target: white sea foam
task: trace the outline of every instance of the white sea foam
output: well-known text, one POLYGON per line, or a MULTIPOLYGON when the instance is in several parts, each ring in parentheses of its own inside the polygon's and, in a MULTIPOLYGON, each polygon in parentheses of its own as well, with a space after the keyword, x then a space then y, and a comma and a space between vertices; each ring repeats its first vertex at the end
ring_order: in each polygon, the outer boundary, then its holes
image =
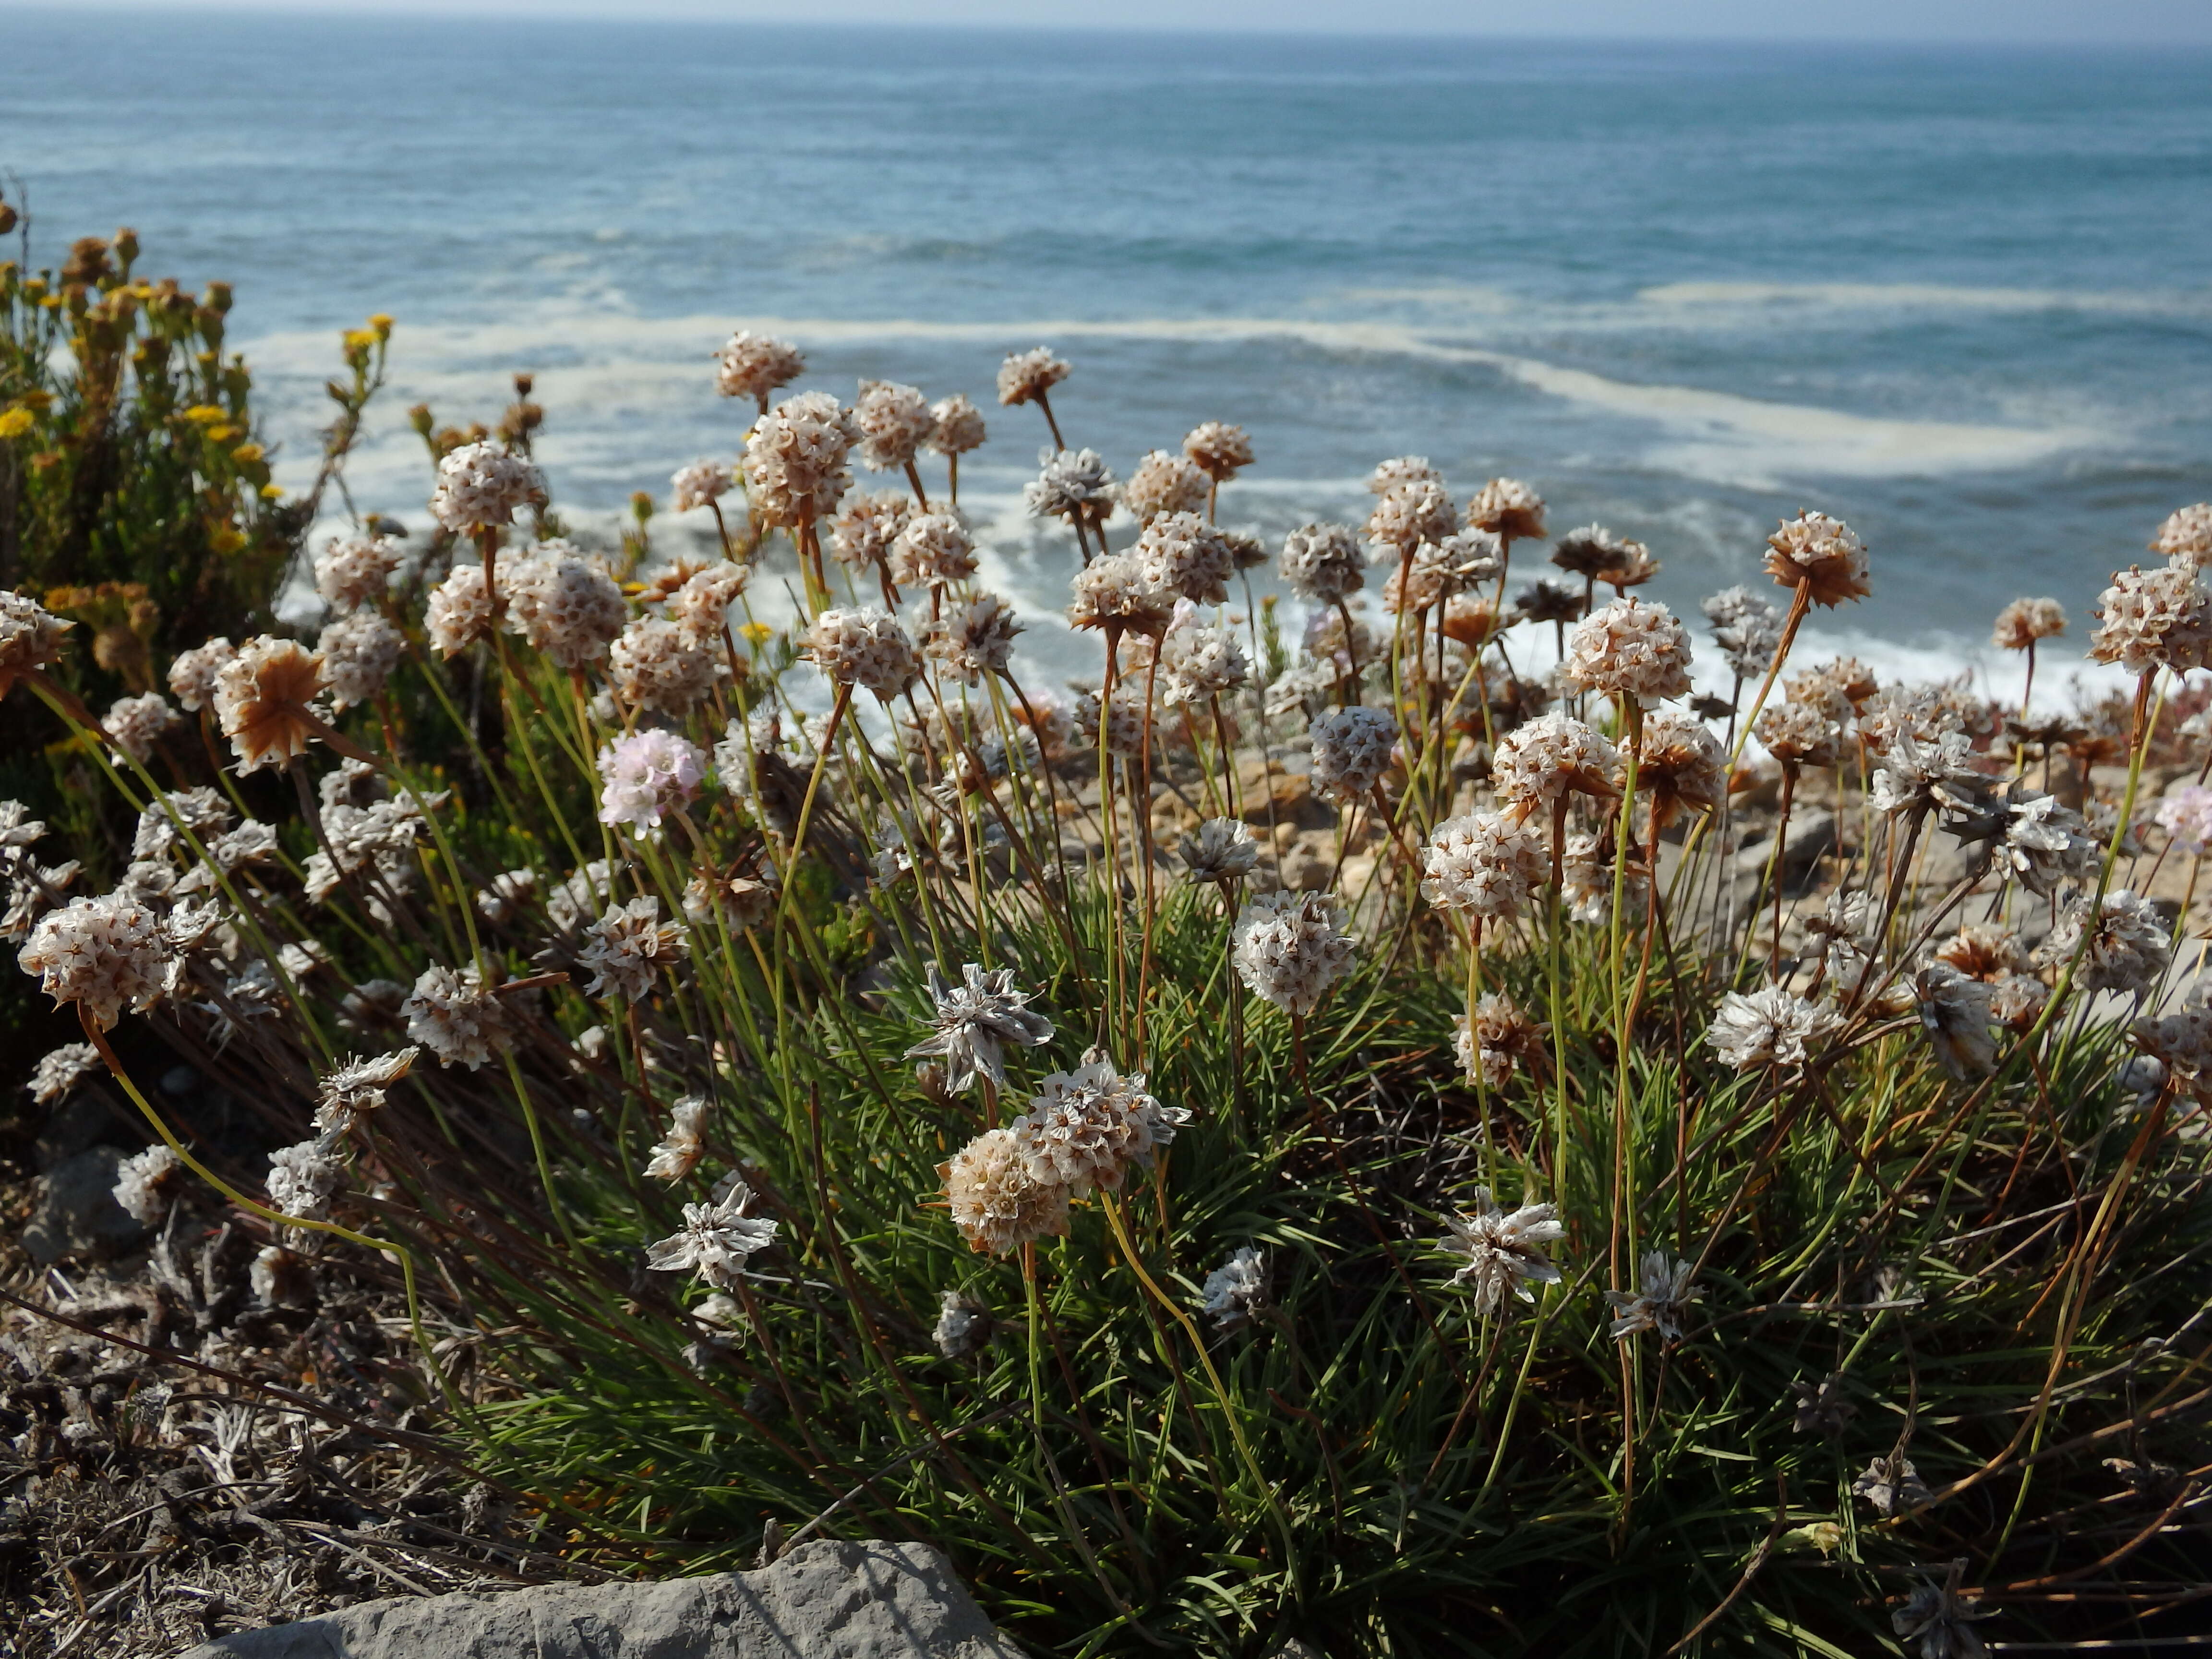
MULTIPOLYGON (((1702 387, 1634 382, 1465 343, 1448 331, 1382 320, 1338 321, 1262 318, 1211 318, 1000 322, 692 316, 650 319, 601 311, 474 327, 431 325, 404 331, 394 343, 394 373, 410 398, 481 398, 493 370, 559 353, 538 374, 539 401, 566 410, 590 410, 601 432, 621 429, 607 418, 627 405, 664 408, 674 398, 696 399, 711 347, 739 325, 789 337, 807 346, 897 340, 971 342, 992 350, 1026 342, 1101 339, 1220 343, 1290 338, 1325 351, 1386 355, 1488 368, 1540 393, 1649 426, 1656 435, 1633 459, 1644 466, 1738 487, 1771 489, 1802 479, 1929 477, 2023 469, 2099 443, 2105 434, 2083 425, 2019 426, 1888 418, 1756 398, 1702 387)), ((319 374, 331 354, 328 336, 295 333, 264 337, 251 347, 266 370, 319 374)))
POLYGON ((2010 313, 2066 310, 2130 315, 2201 315, 2212 311, 2212 295, 2203 292, 2102 292, 1925 283, 1890 283, 1729 282, 1686 282, 1650 286, 1638 291, 1638 300, 1653 306, 1688 310, 1751 307, 1863 310, 1919 309, 2010 313))

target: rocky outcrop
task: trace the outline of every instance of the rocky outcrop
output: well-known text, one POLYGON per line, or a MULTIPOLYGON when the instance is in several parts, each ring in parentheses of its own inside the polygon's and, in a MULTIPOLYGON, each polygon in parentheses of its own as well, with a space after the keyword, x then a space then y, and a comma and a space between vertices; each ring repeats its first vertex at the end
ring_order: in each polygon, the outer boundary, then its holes
POLYGON ((943 1556, 926 1545, 821 1540, 799 1546, 770 1567, 757 1571, 653 1582, 534 1586, 497 1594, 461 1594, 369 1602, 289 1625, 234 1634, 191 1650, 184 1659, 1019 1659, 1020 1649, 994 1629, 943 1556))

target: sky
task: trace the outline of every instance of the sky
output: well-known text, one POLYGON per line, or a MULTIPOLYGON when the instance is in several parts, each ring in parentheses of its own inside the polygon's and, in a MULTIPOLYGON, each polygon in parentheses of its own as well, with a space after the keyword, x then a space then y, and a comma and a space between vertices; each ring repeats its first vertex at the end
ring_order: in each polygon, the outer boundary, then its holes
MULTIPOLYGON (((220 8, 289 13, 537 17, 647 17, 823 24, 877 22, 1073 28, 1439 33, 1550 38, 1790 40, 2045 45, 2060 43, 2212 45, 2212 0, 228 0, 220 8)), ((74 10, 208 10, 207 0, 76 0, 74 10)), ((17 8, 12 0, 0 0, 0 13, 17 8)))

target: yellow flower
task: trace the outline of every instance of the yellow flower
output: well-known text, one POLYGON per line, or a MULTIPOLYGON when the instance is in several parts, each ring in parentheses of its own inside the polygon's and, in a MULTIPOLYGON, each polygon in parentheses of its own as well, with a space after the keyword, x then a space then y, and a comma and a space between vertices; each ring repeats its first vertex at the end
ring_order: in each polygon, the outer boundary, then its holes
POLYGON ((30 432, 34 423, 34 418, 31 410, 21 407, 15 407, 0 413, 0 440, 14 439, 30 432))
POLYGON ((262 486, 259 493, 264 499, 274 501, 282 499, 284 492, 281 486, 271 483, 262 486))
POLYGON ((263 460, 264 457, 264 447, 257 443, 249 442, 239 446, 231 452, 232 459, 240 465, 246 465, 263 460))
POLYGON ((183 418, 191 422, 205 427, 213 425, 228 420, 228 411, 220 406, 204 404, 190 407, 183 411, 183 418))
POLYGON ((246 545, 246 538, 229 524, 219 524, 211 527, 209 533, 210 544, 216 553, 225 555, 235 553, 246 545))
POLYGON ((757 648, 773 636, 775 630, 768 624, 757 622, 740 625, 736 631, 757 648))
POLYGON ((210 441, 221 444, 240 435, 240 428, 227 423, 207 428, 205 434, 210 441))
POLYGON ((367 350, 376 343, 380 337, 372 330, 353 330, 345 331, 343 337, 343 344, 349 352, 367 350))
POLYGON ((394 320, 390 315, 380 313, 372 315, 368 319, 369 328, 373 330, 380 340, 388 338, 394 325, 394 320))

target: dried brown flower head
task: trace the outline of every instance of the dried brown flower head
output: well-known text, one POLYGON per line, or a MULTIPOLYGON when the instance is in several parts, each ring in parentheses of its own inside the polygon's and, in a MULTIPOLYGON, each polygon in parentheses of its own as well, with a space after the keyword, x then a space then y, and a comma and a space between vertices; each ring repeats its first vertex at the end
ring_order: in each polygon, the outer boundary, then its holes
POLYGON ((1811 603, 1827 608, 1864 597, 1871 592, 1868 554, 1858 536, 1839 520, 1802 510, 1796 519, 1784 520, 1769 538, 1765 568, 1780 586, 1804 589, 1811 603))
POLYGON ((2088 654, 2095 660, 2118 664, 2130 673, 2142 674, 2159 665, 2180 672, 2212 664, 2212 599, 2190 565, 2172 565, 2145 572, 2136 567, 2116 574, 2093 611, 2100 623, 2093 635, 2088 654))
POLYGON ((917 387, 894 382, 863 380, 851 416, 858 432, 861 460, 872 471, 897 471, 909 465, 934 433, 936 422, 927 399, 917 387))
POLYGON ((2041 640, 2063 634, 2067 619, 2063 607, 2055 598, 2022 599, 2012 600, 1998 614, 1993 629, 1992 643, 2000 649, 2025 650, 2041 640))
POLYGON ((1121 502, 1141 524, 1163 514, 1194 514, 1204 509, 1209 493, 1209 479, 1203 471, 1183 455, 1160 450, 1149 451, 1139 461, 1121 490, 1121 502))
POLYGON ((1468 503, 1465 516, 1468 525, 1498 535, 1507 541, 1542 537, 1545 533, 1545 501, 1523 482, 1500 477, 1487 483, 1468 503))
POLYGON ((314 701, 324 687, 322 659, 293 641, 263 635, 246 642, 216 675, 216 707, 222 733, 229 739, 241 772, 283 764, 305 753, 311 740, 326 728, 314 701))
POLYGON ((733 334, 716 355, 716 385, 721 396, 754 398, 762 412, 766 413, 769 398, 778 389, 797 379, 805 370, 805 359, 796 347, 784 341, 741 330, 733 334))
POLYGON ((1056 358, 1048 348, 1041 346, 1027 352, 1009 355, 1002 362, 997 375, 997 391, 1000 404, 1011 406, 1044 398, 1051 388, 1067 378, 1071 367, 1066 361, 1056 358))
POLYGON ((1214 483, 1228 482, 1240 470, 1253 464, 1254 455, 1249 437, 1243 428, 1218 422, 1206 422, 1194 428, 1183 439, 1183 453, 1214 483))

